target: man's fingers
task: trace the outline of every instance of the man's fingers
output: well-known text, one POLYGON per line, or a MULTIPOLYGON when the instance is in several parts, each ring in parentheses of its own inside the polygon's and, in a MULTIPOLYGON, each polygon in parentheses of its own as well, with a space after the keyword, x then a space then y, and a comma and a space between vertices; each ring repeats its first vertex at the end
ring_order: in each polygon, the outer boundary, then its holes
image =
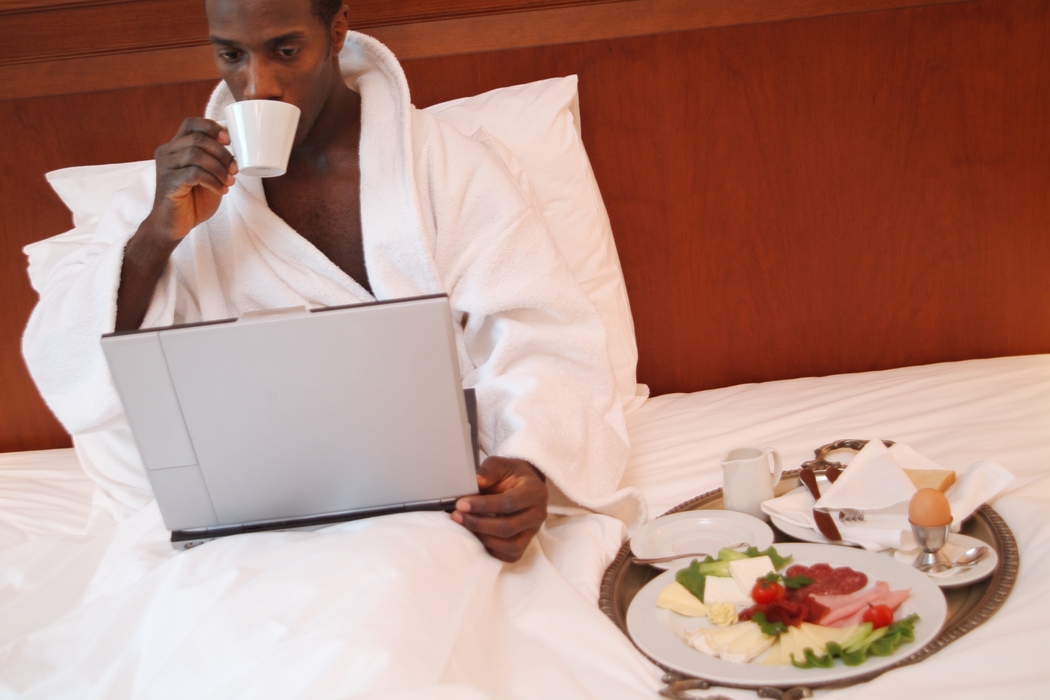
POLYGON ((218 194, 224 194, 228 192, 228 185, 211 171, 194 165, 181 169, 173 183, 174 187, 170 195, 176 197, 185 194, 194 187, 201 186, 218 194))
POLYGON ((523 531, 513 538, 502 539, 480 534, 476 535, 488 552, 502 561, 513 563, 521 559, 529 543, 539 529, 523 531))
POLYGON ((511 514, 528 507, 532 502, 528 499, 523 499, 519 493, 512 491, 506 491, 502 493, 485 494, 460 498, 457 502, 457 510, 460 510, 480 515, 488 515, 511 514))
POLYGON ((489 488, 514 475, 518 468, 512 460, 500 458, 488 458, 481 464, 476 473, 479 486, 483 489, 489 488))
POLYGON ((202 164, 206 161, 218 163, 224 173, 231 171, 236 171, 234 156, 221 144, 209 136, 196 132, 179 138, 165 146, 165 157, 161 158, 163 165, 170 167, 183 167, 193 164, 202 164))
POLYGON ((453 514, 454 519, 468 529, 480 535, 488 535, 500 538, 512 538, 525 531, 532 529, 538 529, 545 519, 547 510, 542 506, 533 506, 512 515, 494 516, 479 515, 458 511, 453 514))
POLYGON ((198 117, 191 117, 185 119, 181 124, 174 140, 186 135, 196 132, 202 133, 207 135, 214 139, 218 139, 220 134, 226 131, 225 127, 215 121, 206 118, 198 117))

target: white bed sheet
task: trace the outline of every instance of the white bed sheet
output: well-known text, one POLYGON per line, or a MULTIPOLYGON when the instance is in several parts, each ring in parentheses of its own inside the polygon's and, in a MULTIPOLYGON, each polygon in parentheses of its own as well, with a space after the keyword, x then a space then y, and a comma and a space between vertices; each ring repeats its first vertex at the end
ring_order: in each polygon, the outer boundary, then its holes
MULTIPOLYGON (((240 536, 179 554, 171 550, 154 505, 118 525, 96 518, 87 532, 93 486, 79 469, 71 449, 0 456, 0 697, 603 698, 655 697, 660 675, 596 609, 597 586, 622 534, 616 520, 590 515, 552 521, 521 563, 505 567, 487 557, 472 537, 439 514, 410 514, 341 525, 312 533, 270 533, 240 536)), ((1000 462, 1018 477, 994 505, 1013 530, 1021 550, 1021 572, 1014 592, 994 619, 916 667, 896 670, 870 683, 820 694, 829 698, 882 698, 896 694, 929 698, 1042 697, 1050 691, 1050 671, 1042 660, 1044 631, 1050 624, 1050 356, 995 359, 743 386, 653 398, 627 418, 634 451, 623 484, 641 488, 649 500, 651 517, 720 484, 719 459, 733 445, 770 444, 781 450, 789 467, 808 459, 814 447, 843 437, 883 437, 905 442, 947 467, 962 467, 982 457, 1000 462)), ((729 697, 754 698, 750 691, 718 689, 729 697)))
MULTIPOLYGON (((772 445, 782 453, 786 470, 812 458, 815 447, 843 438, 883 438, 903 442, 947 468, 960 469, 982 458, 999 462, 1016 476, 1010 486, 992 503, 1017 538, 1021 562, 1017 584, 1005 604, 991 620, 919 665, 894 671, 864 685, 820 694, 829 698, 917 697, 921 698, 1050 697, 1050 665, 1045 662, 1045 635, 1050 626, 1050 355, 1041 355, 948 363, 875 372, 744 385, 704 392, 656 396, 627 418, 633 453, 622 485, 640 488, 648 499, 651 518, 684 501, 721 485, 720 460, 730 448, 743 445, 772 445)), ((753 692, 718 690, 729 697, 755 697, 753 692)))

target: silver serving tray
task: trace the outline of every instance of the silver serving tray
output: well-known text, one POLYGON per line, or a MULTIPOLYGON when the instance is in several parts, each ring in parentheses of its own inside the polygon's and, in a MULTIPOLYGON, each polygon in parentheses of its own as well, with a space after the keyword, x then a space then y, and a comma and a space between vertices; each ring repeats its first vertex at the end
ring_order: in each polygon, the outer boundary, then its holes
MULTIPOLYGON (((925 646, 896 664, 871 673, 853 677, 847 681, 827 684, 813 684, 813 688, 839 687, 864 682, 895 668, 916 663, 939 651, 989 619, 1003 604, 1014 586, 1019 566, 1019 555, 1016 542, 1009 528, 996 511, 985 504, 962 526, 962 533, 981 540, 994 547, 999 557, 999 566, 990 577, 970 585, 942 590, 948 603, 948 616, 938 636, 925 646)), ((648 582, 663 572, 650 566, 633 564, 629 542, 623 545, 605 573, 602 581, 599 603, 601 610, 627 635, 626 613, 633 598, 648 582)), ((713 685, 706 680, 687 677, 650 659, 666 672, 663 681, 668 684, 660 693, 666 697, 695 700, 696 695, 686 694, 688 690, 707 689, 713 685)), ((716 489, 689 500, 668 511, 665 515, 691 510, 706 509, 723 509, 722 489, 716 489)), ((756 689, 758 697, 792 699, 812 696, 811 687, 770 688, 756 689)), ((779 496, 801 486, 797 470, 784 473, 774 493, 779 496)), ((798 541, 774 528, 775 542, 798 541)))

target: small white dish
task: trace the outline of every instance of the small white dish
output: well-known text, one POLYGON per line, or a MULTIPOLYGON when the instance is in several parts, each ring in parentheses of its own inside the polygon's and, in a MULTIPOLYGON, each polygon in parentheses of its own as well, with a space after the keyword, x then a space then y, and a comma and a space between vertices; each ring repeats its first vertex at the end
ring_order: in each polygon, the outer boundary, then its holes
MULTIPOLYGON (((715 556, 721 548, 742 542, 764 549, 773 543, 773 530, 764 522, 748 514, 719 510, 696 510, 677 513, 657 518, 643 525, 631 539, 631 550, 635 557, 648 558, 702 552, 715 556)), ((662 569, 681 568, 685 560, 679 559, 651 565, 662 569)))
MULTIPOLYGON (((996 570, 999 560, 998 555, 994 547, 979 539, 965 535, 953 533, 948 536, 948 544, 960 553, 972 547, 989 546, 989 553, 983 560, 967 568, 954 569, 940 574, 928 574, 929 579, 942 588, 951 588, 963 586, 979 581, 989 576, 996 570)), ((896 560, 909 563, 913 561, 919 550, 913 550, 908 553, 898 550, 893 554, 896 560)))
POLYGON ((788 521, 775 515, 770 515, 771 521, 774 526, 783 533, 801 541, 818 544, 827 544, 836 545, 837 543, 827 539, 820 533, 811 529, 788 521))
MULTIPOLYGON (((984 545, 989 546, 990 551, 986 558, 969 568, 961 569, 949 574, 928 574, 928 578, 941 588, 951 588, 963 586, 982 580, 993 573, 998 565, 999 557, 994 548, 984 541, 965 535, 953 533, 949 537, 948 542, 963 551, 972 547, 984 545)), ((776 516, 771 516, 772 524, 783 533, 802 541, 820 544, 838 544, 825 538, 818 532, 786 521, 776 516)), ((914 560, 917 550, 908 555, 904 555, 898 550, 887 550, 885 554, 891 554, 899 561, 910 564, 914 560)))

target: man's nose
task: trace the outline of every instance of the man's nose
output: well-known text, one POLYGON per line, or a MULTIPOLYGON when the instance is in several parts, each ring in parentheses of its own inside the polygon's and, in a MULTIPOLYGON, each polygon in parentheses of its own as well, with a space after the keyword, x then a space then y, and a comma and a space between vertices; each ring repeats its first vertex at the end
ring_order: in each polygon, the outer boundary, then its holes
POLYGON ((283 93, 271 67, 267 61, 254 58, 249 61, 246 69, 248 74, 243 99, 248 100, 258 100, 279 99, 283 93))

